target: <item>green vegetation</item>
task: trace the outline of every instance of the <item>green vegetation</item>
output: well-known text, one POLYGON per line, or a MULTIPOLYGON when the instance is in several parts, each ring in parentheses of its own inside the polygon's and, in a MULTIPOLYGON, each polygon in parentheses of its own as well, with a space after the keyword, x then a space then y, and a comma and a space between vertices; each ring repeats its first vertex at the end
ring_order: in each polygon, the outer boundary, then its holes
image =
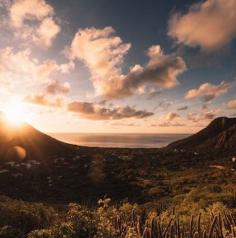
MULTIPOLYGON (((11 199, 4 196, 0 197, 0 238, 99 238, 127 238, 186 237, 235 237, 236 219, 235 208, 226 206, 232 202, 225 201, 226 203, 221 202, 207 203, 206 200, 199 200, 198 196, 201 197, 200 190, 193 190, 186 195, 173 199, 169 204, 151 203, 147 203, 142 205, 132 204, 125 202, 117 204, 113 204, 110 198, 100 199, 97 205, 92 207, 84 206, 77 203, 71 203, 65 206, 61 205, 54 205, 54 208, 48 204, 32 203, 11 199)), ((212 188, 214 193, 218 193, 220 188, 212 188)), ((212 195, 205 193, 206 198, 212 195)))
POLYGON ((212 151, 212 152, 168 148, 160 149, 126 149, 77 147, 72 153, 50 156, 43 160, 32 159, 16 160, 0 160, 0 192, 7 196, 0 196, 0 238, 173 238, 221 238, 236 237, 236 169, 235 150, 212 151))
POLYGON ((94 148, 88 153, 81 151, 82 155, 63 158, 54 157, 46 163, 37 164, 29 169, 24 165, 31 161, 14 162, 13 166, 2 161, 1 168, 9 171, 0 175, 0 186, 2 193, 9 195, 0 197, 0 238, 151 238, 180 237, 184 238, 211 237, 234 237, 236 222, 236 176, 234 164, 228 156, 201 154, 196 155, 191 152, 180 152, 160 150, 99 149, 94 148), (98 201, 98 197, 106 197, 98 201))

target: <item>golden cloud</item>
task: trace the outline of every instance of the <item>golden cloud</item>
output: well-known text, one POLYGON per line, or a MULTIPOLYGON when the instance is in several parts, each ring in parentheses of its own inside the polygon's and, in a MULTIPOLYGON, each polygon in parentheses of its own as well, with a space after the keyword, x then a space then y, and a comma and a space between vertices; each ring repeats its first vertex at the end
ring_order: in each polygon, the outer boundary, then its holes
POLYGON ((100 105, 88 102, 83 102, 75 101, 68 104, 68 111, 70 111, 79 114, 79 116, 85 118, 93 120, 115 120, 129 118, 135 118, 140 119, 152 116, 154 115, 154 113, 146 111, 147 110, 136 110, 136 109, 129 106, 121 107, 122 106, 112 108, 108 108, 100 106, 100 105))
POLYGON ((33 94, 26 97, 25 98, 24 100, 29 103, 39 105, 41 106, 54 107, 58 108, 63 107, 64 103, 64 98, 62 97, 57 97, 53 98, 53 99, 47 96, 48 95, 44 93, 41 93, 37 94, 33 94))
POLYGON ((236 100, 230 100, 227 104, 227 108, 230 109, 236 109, 236 100))
POLYGON ((7 6, 7 10, 9 14, 11 25, 15 30, 15 35, 20 38, 25 40, 29 40, 35 43, 41 47, 46 48, 50 47, 52 44, 52 42, 56 36, 60 31, 60 27, 53 18, 54 14, 54 10, 52 6, 48 4, 45 0, 16 0, 9 6, 7 6))
POLYGON ((178 13, 173 15, 172 16, 169 22, 169 34, 172 38, 176 39, 178 43, 183 43, 188 46, 193 47, 200 46, 202 50, 207 51, 212 51, 220 48, 224 46, 229 43, 232 39, 236 37, 236 24, 235 26, 236 18, 236 0, 207 0, 196 4, 192 5, 189 10, 186 14, 182 14, 178 13))
POLYGON ((178 84, 176 77, 186 69, 185 61, 180 57, 173 54, 168 55, 164 54, 159 45, 155 45, 149 48, 147 53, 149 58, 148 62, 145 66, 137 65, 133 66, 127 74, 123 74, 121 66, 124 60, 124 58, 131 46, 131 44, 124 43, 120 37, 114 36, 115 32, 113 28, 107 27, 102 29, 90 28, 82 29, 77 32, 72 42, 70 49, 70 57, 73 59, 78 59, 83 61, 89 69, 91 73, 91 79, 97 94, 107 97, 114 98, 121 98, 129 96, 138 92, 145 92, 145 85, 152 85, 164 88, 172 88, 178 84))
POLYGON ((212 101, 212 100, 221 95, 227 93, 230 87, 230 84, 223 82, 218 85, 213 85, 209 83, 205 83, 199 86, 200 87, 196 89, 192 89, 188 91, 185 97, 186 99, 190 99, 198 97, 203 97, 203 100, 206 102, 212 101))

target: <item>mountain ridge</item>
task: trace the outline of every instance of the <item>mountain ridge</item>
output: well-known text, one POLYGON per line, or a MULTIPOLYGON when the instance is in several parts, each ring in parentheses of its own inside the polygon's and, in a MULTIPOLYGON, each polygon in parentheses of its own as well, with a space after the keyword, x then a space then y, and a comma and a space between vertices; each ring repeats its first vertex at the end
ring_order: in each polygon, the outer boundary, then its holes
POLYGON ((174 142, 170 144, 165 148, 170 149, 175 149, 196 150, 202 150, 206 149, 207 151, 214 150, 218 150, 235 149, 236 145, 236 118, 219 117, 215 119, 206 127, 195 134, 184 139, 174 142))

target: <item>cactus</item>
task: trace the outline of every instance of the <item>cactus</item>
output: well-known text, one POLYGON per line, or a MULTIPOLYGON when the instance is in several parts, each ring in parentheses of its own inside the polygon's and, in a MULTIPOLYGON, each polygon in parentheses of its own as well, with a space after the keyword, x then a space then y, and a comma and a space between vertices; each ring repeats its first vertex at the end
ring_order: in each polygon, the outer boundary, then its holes
POLYGON ((236 237, 236 232, 235 228, 236 224, 234 214, 223 213, 223 214, 220 213, 216 215, 212 214, 211 221, 209 226, 205 226, 201 220, 203 215, 200 212, 195 218, 192 214, 187 227, 186 223, 181 220, 181 216, 175 213, 173 217, 173 211, 171 212, 172 216, 168 221, 161 220, 159 216, 153 217, 149 220, 149 218, 143 219, 140 217, 142 216, 133 211, 128 218, 121 215, 115 219, 115 227, 119 230, 117 238, 123 238, 127 237, 127 233, 131 227, 136 233, 138 238, 223 238, 227 237, 231 238, 236 237))

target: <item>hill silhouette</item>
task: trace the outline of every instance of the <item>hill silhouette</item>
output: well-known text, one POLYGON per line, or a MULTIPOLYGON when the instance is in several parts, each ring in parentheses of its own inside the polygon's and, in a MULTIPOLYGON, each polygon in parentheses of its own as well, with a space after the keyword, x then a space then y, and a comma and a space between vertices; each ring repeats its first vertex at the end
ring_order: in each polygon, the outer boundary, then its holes
MULTIPOLYGON (((9 123, 1 116, 0 123, 0 155, 2 159, 10 160, 15 158, 17 159, 22 158, 40 160, 47 160, 47 158, 54 156, 67 156, 76 152, 80 149, 87 153, 91 150, 91 148, 81 147, 65 143, 43 133, 26 123, 19 125, 13 125, 9 123)), ((172 143, 163 149, 168 150, 184 150, 188 151, 193 150, 201 150, 201 152, 213 150, 223 151, 225 150, 236 151, 236 118, 219 117, 213 120, 208 126, 197 133, 189 137, 172 143)))
POLYGON ((165 148, 170 149, 174 149, 195 150, 200 150, 203 152, 214 150, 218 150, 222 151, 227 150, 231 150, 235 151, 236 145, 236 118, 219 117, 213 120, 207 127, 195 134, 191 136, 181 140, 174 142, 170 144, 165 148))
POLYGON ((14 125, 9 123, 1 117, 0 122, 0 155, 2 159, 12 159, 17 158, 15 159, 24 158, 29 159, 44 160, 50 156, 55 155, 63 155, 71 152, 76 149, 76 146, 71 145, 57 140, 39 131, 30 125, 25 123, 18 125, 14 125))

